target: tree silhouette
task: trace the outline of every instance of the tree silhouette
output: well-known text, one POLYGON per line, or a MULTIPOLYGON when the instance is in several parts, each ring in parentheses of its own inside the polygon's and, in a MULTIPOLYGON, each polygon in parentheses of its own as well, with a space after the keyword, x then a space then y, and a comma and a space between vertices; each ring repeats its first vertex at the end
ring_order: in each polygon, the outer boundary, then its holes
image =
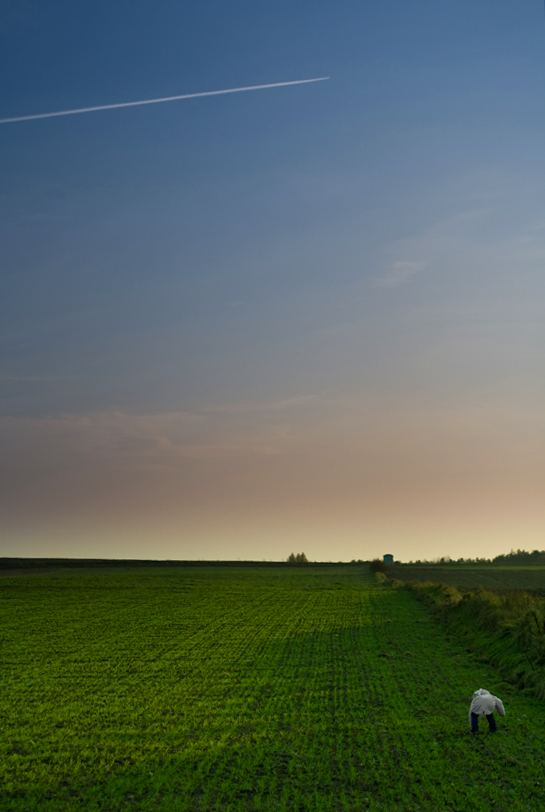
POLYGON ((287 561, 290 564, 305 564, 309 563, 307 558, 304 552, 296 554, 292 553, 288 556, 287 561))

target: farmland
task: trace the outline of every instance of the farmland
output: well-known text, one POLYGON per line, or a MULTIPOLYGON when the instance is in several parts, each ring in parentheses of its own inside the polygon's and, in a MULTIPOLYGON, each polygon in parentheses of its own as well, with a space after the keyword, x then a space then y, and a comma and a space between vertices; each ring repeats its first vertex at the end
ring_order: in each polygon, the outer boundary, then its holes
POLYGON ((472 566, 456 565, 445 566, 437 565, 407 565, 403 564, 390 567, 391 576, 404 581, 418 580, 422 582, 427 581, 440 582, 463 589, 472 589, 480 587, 487 589, 500 590, 508 589, 539 590, 545 591, 545 567, 538 566, 512 567, 485 565, 472 566))
POLYGON ((543 752, 545 705, 502 681, 500 675, 455 644, 409 591, 379 587, 364 567, 206 567, 62 571, 0 580, 3 691, 0 695, 1 741, 1 809, 16 812, 74 810, 190 810, 195 812, 269 810, 424 810, 531 811, 545 808, 543 752), (472 692, 483 685, 502 698, 508 711, 496 734, 468 735, 467 712, 472 692))

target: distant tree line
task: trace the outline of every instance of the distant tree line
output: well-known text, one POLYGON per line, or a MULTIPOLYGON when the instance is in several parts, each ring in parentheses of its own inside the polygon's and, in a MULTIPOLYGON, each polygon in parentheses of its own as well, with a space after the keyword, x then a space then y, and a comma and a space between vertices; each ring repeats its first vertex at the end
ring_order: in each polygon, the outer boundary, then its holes
POLYGON ((499 555, 491 559, 487 558, 466 558, 452 559, 448 556, 430 560, 422 560, 410 561, 409 564, 418 564, 445 566, 458 565, 485 565, 508 566, 545 566, 545 551, 535 550, 531 552, 520 550, 515 551, 511 549, 511 553, 499 555))
POLYGON ((528 565, 545 566, 545 551, 533 550, 535 551, 530 552, 519 550, 516 551, 512 550, 509 554, 501 555, 495 557, 492 563, 498 565, 528 565))

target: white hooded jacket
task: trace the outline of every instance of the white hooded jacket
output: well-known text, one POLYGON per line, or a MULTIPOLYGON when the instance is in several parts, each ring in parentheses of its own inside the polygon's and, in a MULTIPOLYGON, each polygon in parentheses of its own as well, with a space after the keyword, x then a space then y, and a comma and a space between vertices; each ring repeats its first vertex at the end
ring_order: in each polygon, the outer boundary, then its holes
POLYGON ((501 716, 505 716, 505 710, 502 701, 497 697, 493 695, 486 689, 480 689, 474 692, 469 711, 469 720, 471 723, 471 713, 474 713, 478 715, 487 714, 492 714, 496 709, 501 716))

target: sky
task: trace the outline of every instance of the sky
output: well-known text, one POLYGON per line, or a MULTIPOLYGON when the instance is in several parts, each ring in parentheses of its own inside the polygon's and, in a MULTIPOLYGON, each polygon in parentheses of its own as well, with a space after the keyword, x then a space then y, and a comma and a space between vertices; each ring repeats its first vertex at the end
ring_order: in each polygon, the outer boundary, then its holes
POLYGON ((515 549, 545 549, 545 22, 543 0, 435 0, 339 1, 159 0, 5 0, 0 7, 0 119, 179 95, 324 77, 326 81, 81 114, 0 124, 0 556, 176 559, 281 560, 302 550, 311 561, 366 560, 389 553, 399 560, 489 557, 515 549))

